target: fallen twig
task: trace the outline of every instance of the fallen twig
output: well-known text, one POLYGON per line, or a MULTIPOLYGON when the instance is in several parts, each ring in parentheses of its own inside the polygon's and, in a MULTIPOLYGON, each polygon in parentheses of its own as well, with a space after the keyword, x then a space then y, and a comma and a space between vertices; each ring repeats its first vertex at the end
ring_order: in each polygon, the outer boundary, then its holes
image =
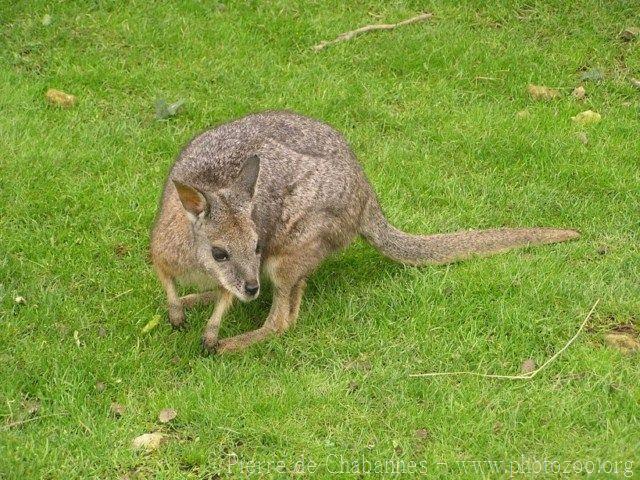
POLYGON ((110 298, 110 300, 114 300, 123 296, 133 291, 133 288, 127 290, 117 294, 114 296, 110 298))
POLYGON ((91 429, 84 423, 79 419, 78 420, 79 424, 82 426, 89 435, 93 435, 93 433, 91 429))
POLYGON ((333 40, 323 41, 313 47, 313 50, 317 51, 321 50, 330 45, 341 42, 348 41, 361 34, 377 30, 391 30, 401 26, 423 21, 425 21, 433 17, 433 14, 429 13, 423 13, 421 14, 394 24, 385 24, 369 25, 361 27, 355 30, 346 32, 341 34, 333 40))
POLYGON ((539 367, 529 373, 517 375, 510 375, 488 374, 478 372, 468 371, 440 372, 435 372, 411 374, 408 376, 413 377, 423 377, 446 376, 468 375, 486 378, 505 379, 510 380, 531 379, 551 363, 571 345, 581 332, 592 315, 600 300, 597 299, 580 326, 578 330, 572 338, 559 350, 539 367))
POLYGON ((32 417, 25 419, 19 420, 4 424, 0 428, 8 430, 15 427, 20 426, 27 423, 45 418, 66 415, 66 413, 52 413, 54 414, 43 415, 32 417))

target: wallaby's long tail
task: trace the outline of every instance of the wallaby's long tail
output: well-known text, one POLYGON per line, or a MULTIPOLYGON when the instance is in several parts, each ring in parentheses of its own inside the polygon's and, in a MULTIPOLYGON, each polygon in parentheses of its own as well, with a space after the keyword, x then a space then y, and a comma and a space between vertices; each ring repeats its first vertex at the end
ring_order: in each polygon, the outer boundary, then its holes
POLYGON ((554 243, 579 238, 578 231, 547 228, 508 228, 461 232, 448 234, 414 235, 403 232, 389 224, 377 202, 370 202, 365 210, 360 232, 366 239, 384 255, 396 261, 411 265, 444 264, 463 260, 476 255, 484 256, 505 251, 517 247, 554 243))

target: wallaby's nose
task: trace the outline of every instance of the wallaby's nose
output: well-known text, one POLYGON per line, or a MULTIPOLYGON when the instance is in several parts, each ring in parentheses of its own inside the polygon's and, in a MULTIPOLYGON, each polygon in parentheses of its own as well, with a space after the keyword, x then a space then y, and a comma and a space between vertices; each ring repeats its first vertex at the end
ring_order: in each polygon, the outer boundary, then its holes
POLYGON ((247 295, 252 296, 253 296, 257 293, 259 289, 259 285, 257 281, 247 281, 244 288, 247 295))

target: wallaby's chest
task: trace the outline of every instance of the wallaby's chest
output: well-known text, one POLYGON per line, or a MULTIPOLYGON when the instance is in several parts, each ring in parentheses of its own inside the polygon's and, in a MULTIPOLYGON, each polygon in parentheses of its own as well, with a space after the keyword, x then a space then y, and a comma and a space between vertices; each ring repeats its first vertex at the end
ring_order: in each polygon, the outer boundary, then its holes
POLYGON ((219 285, 215 278, 203 272, 197 270, 193 270, 176 278, 180 285, 190 287, 194 287, 200 290, 211 290, 217 288, 219 285))

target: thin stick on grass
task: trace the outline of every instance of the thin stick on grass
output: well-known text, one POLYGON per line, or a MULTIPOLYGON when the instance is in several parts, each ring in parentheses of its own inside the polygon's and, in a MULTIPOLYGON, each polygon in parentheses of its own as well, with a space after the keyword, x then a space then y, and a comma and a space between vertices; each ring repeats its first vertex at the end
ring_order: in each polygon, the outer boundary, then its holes
POLYGON ((401 26, 428 20, 433 17, 433 13, 423 13, 421 14, 394 24, 387 24, 367 25, 351 31, 346 32, 341 34, 333 40, 323 41, 311 48, 316 51, 321 50, 330 45, 337 43, 348 41, 361 34, 378 30, 391 30, 401 26))
POLYGON ((131 288, 114 296, 110 298, 110 300, 114 300, 123 296, 133 291, 133 288, 131 288))
POLYGON ((28 418, 26 419, 14 421, 6 424, 0 428, 7 430, 35 421, 46 418, 66 415, 66 413, 54 413, 52 414, 42 415, 28 418))
POLYGON ((531 379, 554 361, 572 344, 582 331, 594 312, 600 300, 597 299, 575 334, 566 344, 546 361, 541 366, 529 373, 517 375, 510 375, 488 374, 478 372, 468 371, 438 372, 434 372, 411 374, 408 376, 413 377, 424 377, 447 376, 454 376, 467 375, 485 378, 489 378, 509 380, 518 380, 531 379))

